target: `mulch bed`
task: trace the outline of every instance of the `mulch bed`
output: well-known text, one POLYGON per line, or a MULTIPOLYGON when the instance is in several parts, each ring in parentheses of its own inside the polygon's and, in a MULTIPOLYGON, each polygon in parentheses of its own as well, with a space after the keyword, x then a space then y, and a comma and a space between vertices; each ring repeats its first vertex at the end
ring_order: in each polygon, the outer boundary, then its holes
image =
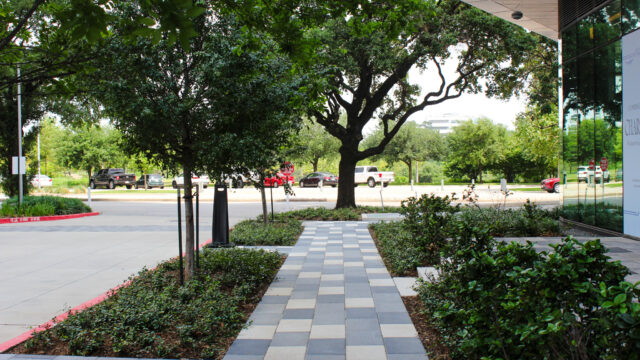
POLYGON ((420 311, 423 307, 421 300, 418 296, 401 297, 418 333, 419 337, 431 360, 451 360, 449 349, 442 343, 440 334, 436 329, 429 325, 430 322, 428 317, 420 311))

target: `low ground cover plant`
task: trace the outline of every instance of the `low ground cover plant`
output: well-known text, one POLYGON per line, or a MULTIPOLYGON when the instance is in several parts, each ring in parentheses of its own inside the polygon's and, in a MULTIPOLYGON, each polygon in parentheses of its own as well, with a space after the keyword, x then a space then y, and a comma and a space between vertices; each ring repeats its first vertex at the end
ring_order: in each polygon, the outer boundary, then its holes
POLYGON ((229 234, 231 243, 238 245, 246 245, 289 246, 294 245, 303 229, 301 222, 293 218, 280 218, 276 221, 264 224, 261 216, 256 220, 244 220, 235 225, 233 229, 229 234))
POLYGON ((78 199, 67 198, 52 196, 24 196, 22 205, 19 204, 18 196, 4 200, 0 208, 0 217, 42 216, 59 215, 63 215, 92 212, 91 208, 78 199))
POLYGON ((475 206, 463 207, 458 215, 460 221, 469 224, 473 227, 486 228, 492 236, 502 237, 519 236, 556 236, 560 235, 560 230, 558 221, 559 215, 559 210, 555 209, 547 210, 541 208, 528 200, 521 208, 513 209, 508 209, 492 207, 488 208, 482 208, 475 206))
POLYGON ((391 212, 391 213, 400 211, 398 207, 385 207, 384 210, 380 207, 368 206, 359 206, 355 208, 332 209, 320 207, 308 208, 274 214, 277 219, 291 218, 299 220, 312 220, 335 221, 353 221, 360 220, 362 214, 375 213, 391 212))
POLYGON ((607 249, 597 240, 581 243, 570 237, 552 247, 551 252, 537 252, 531 243, 525 244, 497 242, 489 234, 488 230, 464 225, 450 244, 456 244, 444 250, 449 259, 437 267, 442 272, 438 281, 423 282, 418 290, 431 324, 439 330, 454 359, 638 359, 640 352, 640 287, 623 281, 629 270, 606 256, 607 249))
POLYGON ((207 249, 202 252, 198 275, 181 287, 179 283, 178 265, 176 261, 165 262, 153 270, 143 270, 125 287, 103 302, 79 313, 73 314, 66 320, 43 332, 37 334, 12 352, 36 354, 162 358, 202 358, 221 359, 228 346, 242 328, 252 308, 259 300, 261 293, 271 282, 282 262, 281 254, 259 250, 239 249, 207 249))

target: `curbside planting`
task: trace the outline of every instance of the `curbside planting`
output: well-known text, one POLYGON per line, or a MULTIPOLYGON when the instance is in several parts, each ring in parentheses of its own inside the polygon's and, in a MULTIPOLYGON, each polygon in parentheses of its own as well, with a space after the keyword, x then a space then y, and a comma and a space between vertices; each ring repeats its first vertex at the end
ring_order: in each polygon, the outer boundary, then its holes
POLYGON ((95 216, 101 214, 98 212, 92 212, 90 213, 85 213, 62 215, 39 216, 29 217, 22 217, 4 218, 0 218, 0 224, 13 224, 20 223, 35 222, 50 221, 71 219, 84 217, 91 216, 95 216))

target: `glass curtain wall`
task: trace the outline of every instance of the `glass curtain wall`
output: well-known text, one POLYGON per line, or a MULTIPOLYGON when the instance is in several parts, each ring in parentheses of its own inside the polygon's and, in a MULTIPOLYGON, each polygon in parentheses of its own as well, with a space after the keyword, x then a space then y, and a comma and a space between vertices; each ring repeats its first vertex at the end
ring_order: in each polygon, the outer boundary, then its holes
MULTIPOLYGON (((564 186, 563 203, 565 218, 623 233, 622 200, 622 131, 621 127, 622 69, 621 37, 623 24, 628 29, 631 21, 625 20, 621 8, 628 1, 613 0, 562 32, 563 54, 562 74, 563 80, 563 136, 562 177, 564 186)), ((639 5, 640 1, 629 1, 639 5)))

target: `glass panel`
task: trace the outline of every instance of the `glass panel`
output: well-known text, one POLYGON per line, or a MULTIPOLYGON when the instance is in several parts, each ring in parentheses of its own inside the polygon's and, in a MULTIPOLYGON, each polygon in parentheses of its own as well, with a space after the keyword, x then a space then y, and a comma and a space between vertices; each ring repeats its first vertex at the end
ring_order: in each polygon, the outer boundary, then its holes
POLYGON ((579 21, 577 25, 577 56, 593 48, 594 46, 594 31, 593 24, 595 20, 595 14, 593 14, 579 21))
POLYGON ((622 0, 622 27, 625 34, 630 32, 640 27, 640 0, 622 0))
MULTIPOLYGON (((578 58, 578 100, 579 106, 578 111, 579 115, 578 126, 578 166, 589 166, 590 161, 594 160, 594 105, 595 87, 594 58, 593 52, 578 58)), ((578 179, 586 184, 579 187, 578 200, 581 210, 582 222, 593 225, 595 225, 595 170, 589 170, 586 176, 578 179)))
POLYGON ((562 168, 563 200, 564 216, 570 220, 581 221, 580 210, 578 201, 579 185, 577 174, 578 168, 577 147, 578 121, 580 115, 578 111, 577 70, 577 61, 573 61, 563 64, 562 71, 563 95, 563 137, 562 168))
POLYGON ((596 208, 596 225, 605 228, 620 232, 623 230, 622 195, 622 181, 616 182, 615 173, 621 168, 622 160, 621 98, 622 94, 622 71, 621 42, 619 41, 596 51, 594 55, 596 72, 603 75, 596 78, 596 109, 594 126, 595 142, 594 154, 597 165, 604 163, 608 170, 601 169, 600 182, 595 188, 596 208))
POLYGON ((621 36, 621 19, 620 0, 614 0, 608 5, 596 12, 592 15, 593 21, 593 28, 594 46, 602 45, 621 36))
POLYGON ((563 59, 571 59, 577 55, 577 25, 573 25, 568 29, 562 32, 562 55, 563 59))

